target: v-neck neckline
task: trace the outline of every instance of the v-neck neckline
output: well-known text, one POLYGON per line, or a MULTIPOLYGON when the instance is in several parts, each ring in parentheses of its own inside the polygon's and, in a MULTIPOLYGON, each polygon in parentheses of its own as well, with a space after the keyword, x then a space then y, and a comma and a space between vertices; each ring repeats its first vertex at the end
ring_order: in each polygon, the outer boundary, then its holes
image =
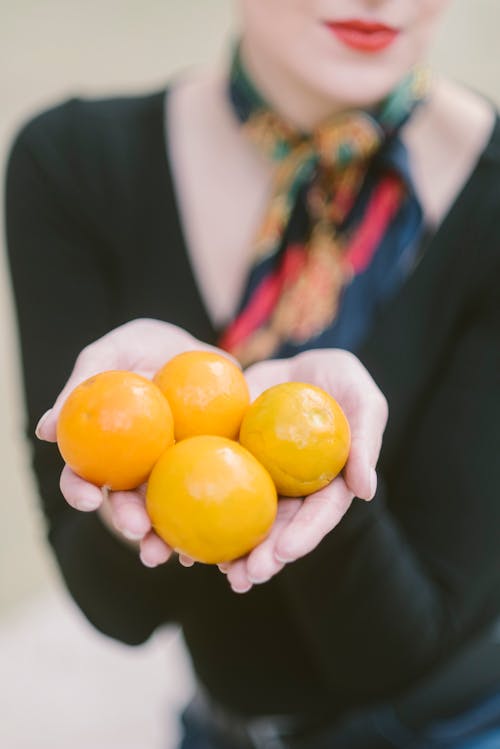
MULTIPOLYGON (((440 224, 432 234, 425 252, 412 272, 406 279, 398 291, 385 305, 381 313, 373 323, 373 331, 376 331, 380 318, 384 319, 393 314, 397 314, 398 308, 422 276, 431 273, 433 267, 439 262, 440 256, 439 248, 455 224, 456 219, 469 204, 469 197, 473 192, 481 170, 491 151, 500 142, 500 116, 496 114, 493 126, 487 140, 467 178, 440 224)), ((166 88, 161 99, 161 118, 164 144, 163 159, 168 197, 173 207, 172 214, 175 218, 178 245, 193 292, 203 311, 206 325, 211 332, 212 344, 216 342, 219 333, 208 308, 199 282, 190 251, 179 202, 172 165, 169 120, 170 89, 166 88)), ((361 351, 368 347, 362 346, 361 351)))

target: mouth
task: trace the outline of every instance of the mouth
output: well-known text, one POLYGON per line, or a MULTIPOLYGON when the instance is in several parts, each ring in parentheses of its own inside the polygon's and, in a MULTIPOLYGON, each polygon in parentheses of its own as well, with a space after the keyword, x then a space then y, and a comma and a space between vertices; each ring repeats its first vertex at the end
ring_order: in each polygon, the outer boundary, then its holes
POLYGON ((325 26, 345 45, 358 51, 369 53, 373 53, 381 51, 390 46, 396 39, 399 35, 401 30, 397 28, 374 22, 370 22, 359 19, 349 19, 349 20, 330 22, 325 22, 325 26))

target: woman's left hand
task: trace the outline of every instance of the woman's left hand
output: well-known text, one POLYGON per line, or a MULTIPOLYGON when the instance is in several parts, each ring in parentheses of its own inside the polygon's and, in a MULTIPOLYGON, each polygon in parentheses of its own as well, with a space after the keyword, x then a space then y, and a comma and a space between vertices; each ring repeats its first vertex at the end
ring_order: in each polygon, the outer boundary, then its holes
MULTIPOLYGON (((351 451, 343 472, 326 487, 304 499, 281 499, 276 520, 268 537, 245 557, 220 566, 221 571, 225 573, 233 590, 240 593, 247 592, 253 584, 266 582, 280 571, 286 564, 294 561, 312 551, 331 530, 339 523, 355 496, 368 500, 373 498, 377 486, 376 467, 388 414, 386 399, 360 361, 351 353, 338 349, 308 351, 290 359, 265 361, 252 366, 245 372, 253 399, 268 387, 288 381, 305 382, 321 387, 337 400, 347 416, 351 430, 351 451)), ((181 561, 189 566, 191 560, 181 557, 181 561)))

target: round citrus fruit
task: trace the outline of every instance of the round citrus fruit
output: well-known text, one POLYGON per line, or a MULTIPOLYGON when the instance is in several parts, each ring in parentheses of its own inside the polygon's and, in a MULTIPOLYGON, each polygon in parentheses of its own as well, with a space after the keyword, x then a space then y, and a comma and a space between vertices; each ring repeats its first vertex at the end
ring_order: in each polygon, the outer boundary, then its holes
POLYGON ((274 386, 263 392, 248 409, 241 425, 240 442, 267 468, 275 483, 279 494, 291 497, 306 496, 327 485, 342 469, 346 463, 350 447, 350 431, 348 421, 338 403, 322 389, 308 384, 292 382, 274 386))
POLYGON ((146 480, 154 464, 166 448, 174 443, 173 420, 169 404, 157 386, 142 376, 126 371, 107 371, 89 378, 73 390, 62 407, 57 426, 57 441, 61 455, 74 472, 86 480, 99 486, 106 486, 113 490, 127 490, 134 489, 146 480))
POLYGON ((225 356, 206 351, 189 351, 172 358, 156 374, 154 380, 168 400, 174 417, 176 441, 195 435, 216 435, 233 439, 237 438, 243 416, 249 404, 249 390, 244 376, 239 368, 225 356))
POLYGON ((274 521, 277 510, 277 494, 272 479, 264 468, 248 451, 232 440, 216 436, 196 436, 177 443, 163 454, 155 466, 149 479, 146 497, 146 507, 156 533, 174 549, 204 563, 221 563, 235 559, 247 553, 266 537, 274 521))

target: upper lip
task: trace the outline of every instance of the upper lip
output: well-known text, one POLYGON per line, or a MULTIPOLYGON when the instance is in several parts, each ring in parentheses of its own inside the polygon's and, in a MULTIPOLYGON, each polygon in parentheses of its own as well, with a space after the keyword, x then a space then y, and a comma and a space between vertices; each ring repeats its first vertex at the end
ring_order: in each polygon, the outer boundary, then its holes
POLYGON ((398 28, 378 22, 369 21, 361 19, 344 19, 346 20, 331 21, 327 21, 326 24, 333 27, 349 29, 367 33, 373 33, 386 31, 387 32, 399 32, 398 28))

